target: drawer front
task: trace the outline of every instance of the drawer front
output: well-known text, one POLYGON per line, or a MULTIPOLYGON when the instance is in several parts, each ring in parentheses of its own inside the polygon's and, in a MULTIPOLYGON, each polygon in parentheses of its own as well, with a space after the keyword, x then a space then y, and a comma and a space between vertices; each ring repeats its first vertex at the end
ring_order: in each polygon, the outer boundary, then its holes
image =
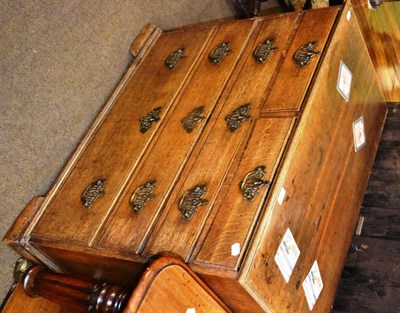
POLYGON ((307 90, 325 47, 334 24, 338 13, 339 8, 329 8, 327 9, 306 11, 300 16, 295 35, 288 49, 273 85, 269 96, 262 109, 263 113, 282 111, 299 111, 307 90), (297 52, 299 62, 294 60, 294 56, 297 52), (315 42, 316 45, 308 44, 315 42))
POLYGON ((157 218, 166 200, 181 172, 194 146, 198 140, 211 115, 220 108, 215 107, 220 95, 241 55, 245 46, 249 39, 255 25, 254 21, 223 24, 218 30, 208 46, 199 66, 191 79, 190 84, 184 91, 154 146, 132 177, 122 197, 118 207, 105 225, 97 246, 117 249, 119 251, 138 252, 157 218), (213 64, 209 59, 209 51, 224 42, 229 42, 231 52, 218 64, 213 64), (142 187, 147 184, 148 188, 142 187))
POLYGON ((267 118, 258 120, 255 125, 233 180, 226 179, 221 190, 228 190, 224 198, 222 192, 217 198, 216 203, 218 207, 217 214, 207 235, 205 242, 201 246, 200 251, 195 260, 196 264, 209 267, 210 266, 224 267, 233 270, 237 270, 238 265, 246 250, 253 228, 256 223, 267 193, 271 185, 292 128, 295 118, 267 118))
POLYGON ((144 251, 145 255, 152 255, 165 251, 169 251, 188 259, 198 238, 203 230, 205 223, 223 182, 229 173, 229 169, 242 142, 246 142, 251 130, 254 118, 258 112, 257 108, 268 90, 268 86, 283 52, 280 48, 286 43, 297 18, 297 14, 290 14, 283 17, 278 17, 264 21, 260 31, 246 50, 246 61, 236 81, 234 86, 204 143, 196 156, 185 170, 177 185, 166 205, 166 207, 150 237, 149 242, 144 251), (268 39, 275 39, 275 44, 278 48, 265 63, 258 62, 253 56, 253 52, 259 44, 268 39), (195 203, 194 208, 189 202, 195 203), (205 196, 201 197, 205 190, 205 196))
POLYGON ((318 262, 324 286, 313 310, 317 312, 326 312, 330 310, 357 218, 363 195, 376 151, 385 114, 385 105, 379 90, 374 72, 354 18, 347 21, 346 14, 343 14, 312 89, 291 148, 283 166, 282 176, 278 178, 265 214, 260 223, 260 230, 248 256, 248 262, 245 266, 240 279, 263 301, 263 306, 275 312, 281 312, 290 307, 290 312, 305 312, 309 310, 301 285, 313 265, 314 261, 318 262), (281 241, 288 228, 291 232, 301 253, 287 284, 274 259, 281 241), (348 103, 336 89, 341 60, 345 63, 352 73, 352 80, 348 103), (352 125, 360 116, 364 116, 366 137, 366 145, 355 153, 352 125), (276 201, 283 186, 286 192, 280 202, 276 201))
MULTIPOLYGON (((205 29, 164 33, 156 42, 151 50, 140 64, 128 82, 106 118, 86 148, 58 191, 50 201, 42 217, 33 232, 32 237, 57 241, 68 240, 87 244, 91 239, 112 205, 130 174, 154 136, 158 127, 162 125, 170 107, 184 83, 213 31, 213 28, 205 29), (175 52, 182 48, 185 48, 185 55, 176 65, 174 69, 168 68, 165 63, 171 52, 175 52)), ((179 59, 175 54, 175 60, 179 59)))

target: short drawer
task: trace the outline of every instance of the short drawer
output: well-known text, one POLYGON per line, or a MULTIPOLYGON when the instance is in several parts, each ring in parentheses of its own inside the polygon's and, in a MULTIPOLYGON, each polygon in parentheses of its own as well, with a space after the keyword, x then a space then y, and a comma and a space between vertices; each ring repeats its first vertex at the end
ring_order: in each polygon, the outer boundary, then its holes
POLYGON ((300 13, 294 31, 293 36, 286 47, 285 57, 274 82, 272 86, 271 91, 262 109, 262 113, 268 113, 284 111, 299 111, 304 100, 309 86, 325 48, 332 30, 340 8, 328 8, 330 9, 311 10, 300 13))

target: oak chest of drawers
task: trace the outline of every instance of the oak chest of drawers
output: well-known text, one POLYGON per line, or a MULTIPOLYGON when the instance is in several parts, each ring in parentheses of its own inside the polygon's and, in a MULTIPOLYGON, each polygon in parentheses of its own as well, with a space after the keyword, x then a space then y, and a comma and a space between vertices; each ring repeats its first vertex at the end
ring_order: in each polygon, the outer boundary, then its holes
POLYGON ((153 25, 147 26, 131 47, 135 59, 126 74, 46 197, 35 199, 20 216, 6 237, 6 241, 20 253, 59 271, 83 272, 98 278, 129 284, 152 258, 162 255, 178 256, 191 266, 228 306, 238 312, 272 312, 329 311, 358 216, 359 208, 373 162, 386 112, 386 107, 350 3, 343 8, 339 7, 222 23, 210 23, 163 31, 153 25))

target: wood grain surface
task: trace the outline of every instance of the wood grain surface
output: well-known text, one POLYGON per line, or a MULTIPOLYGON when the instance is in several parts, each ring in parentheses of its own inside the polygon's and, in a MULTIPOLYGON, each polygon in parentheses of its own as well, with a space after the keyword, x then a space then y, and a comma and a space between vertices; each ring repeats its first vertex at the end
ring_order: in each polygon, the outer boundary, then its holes
POLYGON ((400 184, 400 157, 399 150, 400 128, 400 108, 395 106, 390 106, 385 126, 365 196, 360 214, 364 221, 360 234, 354 236, 350 248, 334 305, 333 312, 367 312, 371 313, 386 312, 397 312, 400 307, 400 270, 399 266, 400 246, 400 200, 399 196, 400 184))

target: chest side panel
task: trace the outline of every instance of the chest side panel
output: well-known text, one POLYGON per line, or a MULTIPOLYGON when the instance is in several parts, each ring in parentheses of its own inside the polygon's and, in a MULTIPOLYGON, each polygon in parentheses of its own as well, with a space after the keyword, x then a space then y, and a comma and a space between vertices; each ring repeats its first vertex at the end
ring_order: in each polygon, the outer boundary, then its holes
POLYGON ((325 312, 329 310, 332 303, 344 260, 356 221, 363 194, 376 150, 385 114, 385 108, 369 58, 355 20, 348 21, 343 14, 315 82, 286 159, 264 216, 260 223, 259 232, 249 254, 240 279, 263 305, 274 312, 305 312, 309 311, 302 285, 313 263, 317 259, 324 286, 314 309, 315 312, 325 312), (286 230, 290 230, 300 251, 299 259, 293 268, 289 281, 286 283, 274 259, 286 230), (349 102, 336 90, 341 61, 345 63, 352 74, 349 102), (360 116, 364 117, 368 139, 364 147, 355 153, 352 125, 360 116), (283 187, 286 195, 277 201, 283 187))

